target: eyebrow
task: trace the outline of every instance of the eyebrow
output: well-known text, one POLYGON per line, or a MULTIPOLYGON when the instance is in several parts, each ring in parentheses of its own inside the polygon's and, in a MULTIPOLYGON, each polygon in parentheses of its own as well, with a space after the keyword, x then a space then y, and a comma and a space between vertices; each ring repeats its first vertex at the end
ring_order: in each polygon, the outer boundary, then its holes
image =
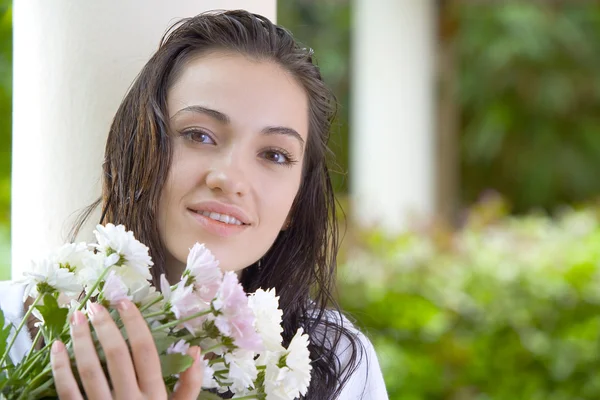
POLYGON ((279 126, 274 126, 270 127, 267 127, 262 130, 261 133, 266 135, 281 134, 293 137, 297 139, 300 143, 303 148, 305 143, 305 142, 301 135, 295 130, 287 127, 279 126))
POLYGON ((211 117, 224 124, 230 124, 230 118, 225 114, 219 111, 201 106, 197 105, 191 105, 193 106, 188 106, 176 112, 171 118, 171 119, 183 112, 192 112, 196 113, 205 114, 211 117))
MULTIPOLYGON (((171 119, 183 112, 193 112, 207 115, 224 124, 230 124, 231 120, 227 115, 219 111, 209 108, 197 105, 191 105, 193 106, 188 106, 176 112, 171 118, 171 119)), ((261 133, 265 135, 271 135, 280 134, 293 137, 299 141, 302 147, 304 147, 305 142, 301 135, 295 130, 291 128, 282 126, 270 126, 261 130, 261 133)))

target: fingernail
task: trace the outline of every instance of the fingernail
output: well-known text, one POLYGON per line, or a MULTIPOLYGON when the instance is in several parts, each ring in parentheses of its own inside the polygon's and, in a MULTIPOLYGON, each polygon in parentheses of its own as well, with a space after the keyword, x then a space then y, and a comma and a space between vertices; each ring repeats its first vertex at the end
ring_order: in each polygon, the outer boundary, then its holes
POLYGON ((93 319, 95 318, 102 313, 104 309, 100 304, 96 303, 91 303, 89 306, 88 310, 88 314, 92 320, 93 319))
POLYGON ((128 300, 123 300, 119 302, 117 306, 119 310, 124 311, 129 309, 131 304, 128 300))
POLYGON ((55 340, 52 345, 51 348, 51 350, 52 354, 56 354, 60 353, 63 349, 64 347, 63 343, 57 340, 55 340))
POLYGON ((190 356, 193 358, 195 364, 198 360, 200 355, 200 350, 198 346, 194 346, 189 349, 188 354, 190 356))
POLYGON ((79 312, 78 310, 74 312, 71 317, 71 324, 74 326, 81 325, 85 323, 86 323, 86 318, 84 314, 80 311, 79 312))

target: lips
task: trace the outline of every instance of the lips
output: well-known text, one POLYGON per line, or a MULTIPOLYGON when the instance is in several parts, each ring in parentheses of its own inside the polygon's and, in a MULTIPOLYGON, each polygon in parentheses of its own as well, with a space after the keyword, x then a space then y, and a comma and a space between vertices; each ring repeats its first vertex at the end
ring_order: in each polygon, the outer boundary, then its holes
POLYGON ((198 214, 226 224, 237 225, 252 225, 252 220, 244 210, 236 206, 224 203, 213 201, 206 201, 193 204, 187 207, 189 210, 198 214))
POLYGON ((193 211, 196 213, 212 219, 216 221, 219 221, 226 224, 235 225, 246 225, 236 218, 230 215, 224 214, 220 214, 215 212, 203 211, 193 211))
POLYGON ((226 214, 221 214, 213 212, 203 211, 200 212, 188 209, 189 213, 193 218, 206 233, 223 238, 233 237, 245 231, 251 227, 251 225, 242 223, 241 221, 234 217, 226 214), (211 216, 219 216, 219 220, 211 218, 211 216), (222 222, 221 219, 225 219, 229 222, 222 222), (234 223, 229 223, 232 218, 234 223), (206 216, 207 212, 210 216, 206 216))

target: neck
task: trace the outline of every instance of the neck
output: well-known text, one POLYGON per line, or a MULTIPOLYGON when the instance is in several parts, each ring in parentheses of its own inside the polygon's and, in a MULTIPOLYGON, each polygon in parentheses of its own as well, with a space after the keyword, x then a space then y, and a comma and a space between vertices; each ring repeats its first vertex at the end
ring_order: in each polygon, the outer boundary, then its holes
POLYGON ((185 269, 185 264, 180 262, 169 254, 166 258, 165 269, 165 274, 168 281, 171 285, 175 284, 180 280, 183 273, 185 269))

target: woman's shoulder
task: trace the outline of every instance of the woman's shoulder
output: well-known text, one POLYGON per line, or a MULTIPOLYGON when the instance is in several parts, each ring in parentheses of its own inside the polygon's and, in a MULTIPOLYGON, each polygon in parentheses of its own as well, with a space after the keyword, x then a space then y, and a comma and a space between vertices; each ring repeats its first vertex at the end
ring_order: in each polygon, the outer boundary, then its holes
MULTIPOLYGON (((0 308, 4 314, 5 325, 10 324, 17 328, 24 315, 24 303, 23 299, 24 291, 24 285, 10 281, 0 281, 0 308)), ((11 350, 10 355, 11 359, 16 362, 22 358, 30 348, 32 343, 28 330, 24 327, 19 334, 11 350)))
POLYGON ((335 348, 335 352, 344 375, 342 379, 346 378, 346 382, 340 395, 340 399, 386 400, 388 397, 379 361, 373 345, 367 335, 356 327, 344 314, 335 310, 325 310, 323 327, 321 333, 323 339, 335 348))

